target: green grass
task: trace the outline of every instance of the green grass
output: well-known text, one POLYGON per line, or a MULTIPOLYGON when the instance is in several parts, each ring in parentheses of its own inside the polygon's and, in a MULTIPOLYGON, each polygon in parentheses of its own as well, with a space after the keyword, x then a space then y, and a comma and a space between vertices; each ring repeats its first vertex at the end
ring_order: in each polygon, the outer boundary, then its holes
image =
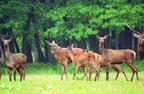
MULTIPOLYGON (((50 65, 44 64, 30 64, 26 66, 26 81, 20 82, 19 79, 19 75, 17 75, 17 81, 15 82, 9 82, 8 76, 6 72, 6 70, 4 66, 2 68, 2 72, 4 73, 0 82, 0 94, 113 94, 144 94, 144 63, 143 61, 139 61, 135 63, 139 70, 139 81, 135 80, 135 78, 133 82, 125 80, 123 75, 121 73, 119 79, 115 81, 114 79, 115 77, 115 72, 111 71, 110 76, 110 81, 105 81, 105 70, 102 70, 101 74, 100 79, 99 81, 93 81, 94 77, 95 74, 93 72, 92 81, 90 81, 82 80, 83 76, 83 73, 81 69, 80 70, 77 75, 77 76, 76 80, 72 80, 73 72, 73 65, 68 65, 68 78, 70 79, 66 80, 64 79, 62 82, 60 79, 61 77, 60 72, 61 74, 61 69, 60 65, 59 65, 54 68, 50 65)), ((129 79, 131 79, 130 78, 132 74, 130 70, 127 66, 122 66, 122 68, 124 68, 129 79)))

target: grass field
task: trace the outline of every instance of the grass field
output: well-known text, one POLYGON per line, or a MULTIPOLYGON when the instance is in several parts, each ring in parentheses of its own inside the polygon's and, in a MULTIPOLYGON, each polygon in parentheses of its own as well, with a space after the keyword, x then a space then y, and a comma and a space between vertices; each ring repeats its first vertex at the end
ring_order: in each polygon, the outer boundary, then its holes
MULTIPOLYGON (((134 80, 133 82, 125 80, 123 75, 121 73, 119 79, 115 81, 114 79, 115 77, 115 72, 111 71, 110 76, 110 81, 105 81, 105 72, 106 71, 102 70, 100 80, 98 81, 90 81, 82 80, 83 76, 83 73, 81 69, 77 75, 77 79, 76 80, 72 80, 73 72, 73 66, 71 65, 69 65, 68 70, 68 80, 65 80, 61 81, 60 78, 60 73, 61 71, 60 66, 59 64, 56 68, 52 68, 52 66, 45 64, 30 64, 26 66, 26 73, 27 73, 26 77, 26 81, 20 82, 19 79, 19 75, 17 75, 17 81, 15 82, 9 82, 8 76, 6 72, 6 70, 3 66, 2 70, 4 73, 0 82, 0 94, 113 94, 144 94, 144 66, 143 61, 141 61, 136 64, 139 69, 139 81, 134 80)), ((131 79, 130 78, 132 74, 129 68, 126 66, 121 67, 124 68, 129 79, 131 79)), ((94 79, 94 75, 96 74, 93 74, 92 78, 94 79)))

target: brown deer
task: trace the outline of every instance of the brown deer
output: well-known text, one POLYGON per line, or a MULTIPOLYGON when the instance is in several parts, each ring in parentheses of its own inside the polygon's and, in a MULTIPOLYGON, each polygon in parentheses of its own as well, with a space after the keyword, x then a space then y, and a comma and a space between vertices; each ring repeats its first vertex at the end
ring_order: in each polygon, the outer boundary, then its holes
MULTIPOLYGON (((63 80, 63 75, 65 71, 66 77, 66 79, 68 79, 67 74, 67 64, 73 63, 71 61, 71 60, 68 55, 66 50, 68 49, 66 48, 60 48, 62 47, 58 46, 57 42, 56 44, 55 41, 50 42, 46 40, 46 43, 51 46, 50 47, 51 52, 54 56, 56 60, 59 64, 61 64, 62 71, 61 74, 61 80, 63 80)), ((74 54, 79 54, 83 53, 83 49, 75 48, 73 50, 74 54)))
POLYGON ((131 78, 131 82, 132 81, 135 74, 136 72, 137 81, 138 79, 138 69, 135 67, 134 62, 134 61, 136 54, 133 50, 128 49, 122 50, 116 50, 104 48, 104 43, 105 41, 108 37, 108 35, 103 36, 105 37, 99 37, 97 34, 96 37, 98 39, 99 43, 99 50, 101 54, 102 55, 104 60, 105 60, 106 72, 106 80, 109 80, 109 72, 111 64, 112 66, 116 66, 114 67, 123 73, 118 67, 119 66, 114 64, 119 64, 124 63, 126 64, 132 69, 133 73, 131 78))
POLYGON ((12 81, 11 75, 12 77, 12 70, 14 74, 14 81, 16 81, 16 71, 19 73, 20 77, 20 81, 25 80, 25 64, 27 60, 27 57, 22 53, 11 53, 9 49, 9 43, 11 42, 12 38, 8 39, 5 39, 1 38, 4 45, 4 49, 6 57, 5 64, 6 62, 6 67, 8 68, 9 80, 12 81))
MULTIPOLYGON (((77 71, 80 66, 84 66, 84 78, 85 76, 87 80, 89 80, 90 80, 91 76, 92 75, 89 75, 89 79, 88 78, 87 73, 87 69, 89 69, 91 73, 92 68, 93 69, 95 69, 97 74, 98 75, 99 75, 99 69, 100 65, 97 61, 97 54, 93 53, 95 52, 90 51, 86 52, 86 50, 84 53, 80 54, 74 54, 73 49, 74 49, 72 45, 68 47, 67 51, 68 55, 71 59, 73 64, 74 64, 75 68, 74 72, 73 81, 75 79, 77 72, 77 71)), ((97 76, 95 76, 95 77, 95 81, 97 78, 96 79, 97 76)))
MULTIPOLYGON (((113 64, 111 65, 114 70, 115 70, 117 74, 115 78, 115 80, 117 80, 120 72, 122 72, 124 75, 126 80, 128 81, 127 77, 124 71, 120 69, 118 65, 117 64, 113 64)), ((97 57, 97 61, 96 62, 100 64, 100 68, 103 67, 107 66, 106 65, 106 63, 103 58, 102 55, 95 53, 97 57)), ((91 80, 91 76, 93 71, 92 67, 89 71, 89 80, 91 80)), ((97 77, 99 80, 100 75, 100 71, 99 74, 96 74, 95 81, 97 77)))
POLYGON ((142 59, 144 59, 144 33, 140 33, 135 30, 132 28, 126 23, 125 25, 132 31, 134 37, 138 40, 137 44, 138 50, 140 53, 141 60, 142 59))
MULTIPOLYGON (((118 64, 111 64, 111 67, 115 70, 116 74, 115 80, 117 80, 119 76, 119 73, 122 72, 126 80, 128 81, 128 79, 125 73, 125 71, 124 71, 121 69, 120 69, 118 64)), ((101 49, 102 45, 101 45, 102 43, 104 47, 104 44, 103 44, 106 38, 102 37, 100 37, 97 35, 96 37, 99 41, 99 53, 102 54, 102 49, 101 51, 102 47, 101 49)), ((104 60, 102 55, 99 55, 100 60, 99 61, 101 62, 100 65, 101 63, 100 67, 106 67, 107 65, 105 60, 104 60)))

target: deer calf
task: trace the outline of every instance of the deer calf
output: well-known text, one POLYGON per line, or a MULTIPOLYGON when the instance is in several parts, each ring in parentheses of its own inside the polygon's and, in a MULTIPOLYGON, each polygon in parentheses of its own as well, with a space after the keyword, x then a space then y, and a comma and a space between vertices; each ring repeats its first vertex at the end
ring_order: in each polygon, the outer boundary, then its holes
MULTIPOLYGON (((75 67, 73 79, 74 80, 76 76, 78 68, 81 66, 84 66, 84 77, 85 75, 87 80, 88 80, 87 71, 88 68, 90 71, 90 73, 92 69, 95 69, 97 74, 99 75, 99 67, 100 67, 98 62, 97 64, 97 56, 94 52, 90 51, 86 52, 86 50, 84 53, 78 54, 74 54, 73 49, 72 51, 73 47, 72 49, 73 46, 69 46, 67 50, 68 55, 71 59, 73 64, 74 64, 75 67)), ((89 75, 89 79, 90 81, 90 77, 89 75)), ((96 81, 96 78, 95 79, 96 81)))
POLYGON ((9 40, 5 39, 2 38, 3 46, 4 44, 4 49, 6 57, 6 61, 5 59, 6 63, 6 67, 8 68, 9 80, 11 81, 12 80, 11 75, 12 77, 12 70, 14 74, 14 81, 16 81, 16 71, 19 73, 20 77, 20 81, 25 80, 25 64, 27 60, 27 57, 22 53, 11 53, 9 49, 9 44, 12 39, 13 38, 7 39, 9 40))

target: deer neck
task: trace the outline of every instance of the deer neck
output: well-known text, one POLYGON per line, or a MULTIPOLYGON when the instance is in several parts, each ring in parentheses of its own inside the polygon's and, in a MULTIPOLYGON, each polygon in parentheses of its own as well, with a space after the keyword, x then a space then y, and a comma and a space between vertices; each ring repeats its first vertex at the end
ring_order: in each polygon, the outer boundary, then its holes
POLYGON ((99 47, 99 53, 102 55, 104 55, 104 51, 105 47, 104 49, 104 44, 101 44, 99 47))
POLYGON ((3 49, 5 49, 6 61, 8 61, 11 54, 9 48, 10 47, 6 47, 3 49))
POLYGON ((69 58, 73 61, 74 59, 74 55, 71 49, 70 52, 68 54, 69 58))

